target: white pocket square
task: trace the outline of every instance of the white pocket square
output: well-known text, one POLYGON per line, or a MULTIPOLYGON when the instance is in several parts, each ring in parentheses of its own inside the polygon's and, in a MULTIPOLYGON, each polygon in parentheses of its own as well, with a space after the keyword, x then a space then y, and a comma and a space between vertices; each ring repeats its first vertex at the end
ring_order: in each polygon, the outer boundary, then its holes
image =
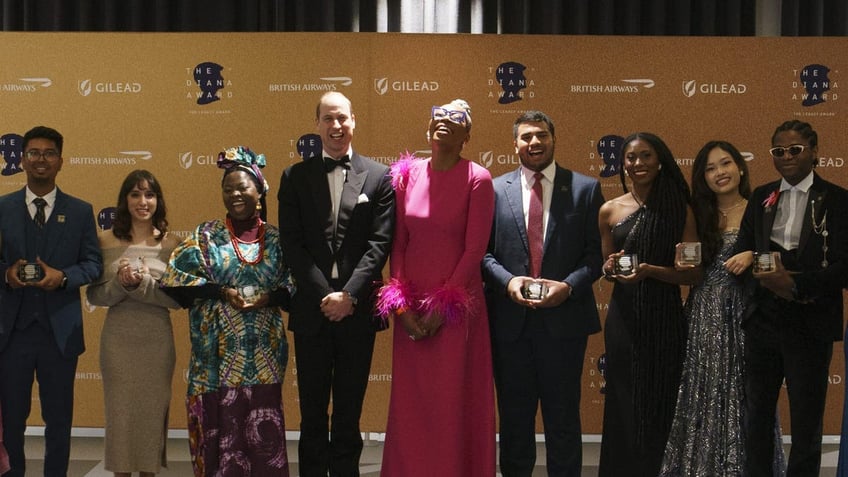
POLYGON ((363 193, 359 195, 357 199, 357 204, 365 203, 369 202, 369 199, 367 195, 363 193))

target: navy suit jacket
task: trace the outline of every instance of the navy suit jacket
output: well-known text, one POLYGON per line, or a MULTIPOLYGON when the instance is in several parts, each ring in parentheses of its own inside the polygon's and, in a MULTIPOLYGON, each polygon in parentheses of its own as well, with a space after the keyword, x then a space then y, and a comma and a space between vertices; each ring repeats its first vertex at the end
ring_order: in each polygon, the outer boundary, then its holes
MULTIPOLYGON (((798 323, 812 335, 825 341, 838 341, 842 339, 843 308, 842 288, 848 285, 848 191, 823 179, 816 173, 808 195, 799 243, 794 263, 784 258, 783 263, 789 271, 793 272, 799 299, 804 300, 805 304, 795 303, 802 311, 798 323), (827 245, 827 267, 821 266, 825 257, 823 249, 824 235, 814 232, 812 212, 815 203, 815 222, 820 224, 826 213, 827 245)), ((735 251, 767 252, 771 250, 770 237, 778 206, 765 207, 764 202, 769 195, 780 189, 781 180, 755 188, 748 203, 740 228, 735 251)), ((771 299, 770 292, 757 284, 747 288, 753 292, 743 320, 748 319, 758 307, 759 301, 771 299)))
POLYGON ((358 299, 352 319, 363 327, 383 328, 382 321, 374 317, 375 290, 381 285, 382 272, 390 251, 395 219, 394 196, 388 167, 354 152, 350 160, 351 167, 342 191, 335 236, 331 214, 332 207, 328 182, 322 156, 316 156, 291 166, 284 171, 278 195, 279 203, 279 229, 284 256, 291 269, 298 289, 291 301, 289 329, 294 332, 316 334, 326 319, 320 311, 320 303, 323 297, 334 291, 341 291, 331 287, 330 280, 333 263, 337 262, 340 287, 358 299))
MULTIPOLYGON (((57 188, 53 211, 44 226, 46 241, 40 258, 48 265, 64 272, 68 279, 66 288, 43 293, 46 309, 58 348, 65 358, 77 356, 84 351, 84 347, 80 287, 98 278, 102 272, 102 260, 93 210, 90 204, 64 193, 57 188)), ((5 284, 6 270, 21 258, 26 259, 26 243, 33 238, 26 236, 26 221, 32 221, 26 202, 24 189, 0 197, 0 272, 3 281, 0 311, 0 352, 7 345, 23 300, 23 289, 13 289, 5 284)))
POLYGON ((543 278, 568 282, 572 287, 572 295, 558 307, 531 309, 517 304, 506 295, 508 281, 515 276, 529 276, 529 250, 522 201, 520 168, 494 179, 495 201, 495 215, 487 253, 483 261, 483 274, 486 286, 486 295, 493 336, 498 340, 515 340, 520 336, 526 319, 542 319, 554 338, 570 338, 589 335, 600 331, 600 322, 592 285, 601 276, 603 262, 598 224, 598 212, 604 200, 597 180, 561 167, 557 164, 545 238, 541 274, 543 278))

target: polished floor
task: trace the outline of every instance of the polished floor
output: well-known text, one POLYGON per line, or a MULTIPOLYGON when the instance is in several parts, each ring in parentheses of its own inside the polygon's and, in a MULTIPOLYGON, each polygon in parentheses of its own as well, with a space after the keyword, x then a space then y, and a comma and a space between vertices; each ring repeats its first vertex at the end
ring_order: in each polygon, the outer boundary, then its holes
MULTIPOLYGON (((69 477, 112 477, 111 473, 104 470, 102 462, 102 453, 103 439, 94 433, 90 436, 82 435, 74 437, 72 445, 69 477)), ((187 439, 182 437, 169 438, 168 447, 169 466, 158 475, 162 477, 190 477, 192 472, 189 456, 187 439)), ((362 457, 360 470, 362 477, 379 477, 382 454, 382 442, 375 440, 367 440, 362 457)), ((27 436, 26 452, 28 457, 27 464, 27 475, 42 475, 43 437, 37 436, 27 436)), ((598 436, 587 436, 589 442, 584 443, 584 458, 583 477, 596 477, 599 448, 597 441, 598 436)), ((833 438, 826 438, 824 447, 820 477, 834 477, 838 451, 838 445, 833 438)), ((532 477, 542 477, 547 475, 544 465, 545 459, 544 445, 539 443, 537 464, 532 477)), ((297 477, 297 441, 291 440, 288 444, 288 451, 291 461, 290 471, 291 477, 297 477)))

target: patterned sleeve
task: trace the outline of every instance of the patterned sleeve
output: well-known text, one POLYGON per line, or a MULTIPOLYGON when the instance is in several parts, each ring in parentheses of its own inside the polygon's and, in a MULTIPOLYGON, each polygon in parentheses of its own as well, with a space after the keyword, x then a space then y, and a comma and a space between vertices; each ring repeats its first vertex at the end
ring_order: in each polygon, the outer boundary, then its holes
POLYGON ((173 250, 165 271, 160 281, 161 287, 184 308, 191 305, 195 299, 218 298, 220 291, 220 284, 215 283, 210 270, 210 265, 205 252, 208 248, 210 230, 214 225, 215 221, 204 223, 197 227, 194 232, 173 250))

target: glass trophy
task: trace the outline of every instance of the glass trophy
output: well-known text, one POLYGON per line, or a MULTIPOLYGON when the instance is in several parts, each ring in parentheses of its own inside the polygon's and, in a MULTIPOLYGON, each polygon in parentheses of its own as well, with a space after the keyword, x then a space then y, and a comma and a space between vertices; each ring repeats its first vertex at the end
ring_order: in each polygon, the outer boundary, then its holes
POLYGON ((18 269, 18 278, 23 282, 37 282, 41 280, 44 276, 44 272, 41 266, 37 263, 26 263, 20 265, 18 269))
POLYGON ((753 269, 754 273, 766 273, 775 271, 775 252, 755 252, 754 254, 753 269))
POLYGON ((546 296, 548 291, 546 286, 543 281, 537 280, 526 282, 522 288, 522 294, 525 299, 532 300, 542 300, 546 296))
POLYGON ((700 265, 702 260, 701 251, 701 242, 683 242, 676 245, 675 264, 679 267, 694 267, 700 265))
POLYGON ((245 302, 251 304, 256 302, 260 298, 260 293, 257 287, 250 285, 242 287, 238 289, 240 295, 241 295, 245 302))
POLYGON ((623 254, 615 259, 614 264, 614 273, 617 275, 629 275, 634 273, 639 264, 637 254, 623 254))

